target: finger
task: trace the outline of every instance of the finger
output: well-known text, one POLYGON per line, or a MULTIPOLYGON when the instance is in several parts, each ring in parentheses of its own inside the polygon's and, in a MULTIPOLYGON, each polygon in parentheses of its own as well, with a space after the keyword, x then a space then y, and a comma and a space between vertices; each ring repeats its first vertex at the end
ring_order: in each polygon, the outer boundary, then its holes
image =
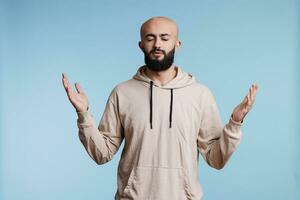
POLYGON ((248 100, 249 102, 249 97, 251 96, 249 96, 251 89, 250 87, 249 90, 245 97, 243 101, 243 103, 247 104, 248 100))
POLYGON ((248 101, 251 96, 249 95, 251 95, 252 87, 250 87, 247 94, 247 97, 248 101))
POLYGON ((251 105, 251 97, 249 93, 247 96, 247 100, 246 104, 247 106, 251 105))
POLYGON ((62 73, 64 79, 65 77, 67 80, 67 74, 66 73, 62 73))
POLYGON ((256 89, 256 85, 254 84, 253 83, 250 89, 250 96, 251 100, 253 100, 255 96, 256 89))
POLYGON ((242 104, 243 103, 247 103, 248 99, 248 93, 243 100, 242 104))
POLYGON ((258 90, 258 85, 256 83, 255 87, 255 91, 254 89, 255 93, 255 95, 258 90))
POLYGON ((79 83, 75 83, 75 85, 77 92, 82 94, 83 93, 84 93, 79 83))
POLYGON ((248 104, 248 93, 243 100, 241 104, 244 105, 244 106, 248 104))
POLYGON ((67 89, 68 85, 68 84, 67 80, 64 79, 62 80, 64 88, 67 89))
POLYGON ((67 75, 64 73, 62 73, 62 79, 64 80, 68 80, 67 75))
POLYGON ((70 96, 74 95, 74 90, 73 92, 72 84, 68 84, 67 89, 66 90, 69 97, 72 97, 70 96))
POLYGON ((258 86, 255 82, 252 86, 253 87, 253 91, 256 92, 258 90, 258 86))
POLYGON ((252 101, 253 97, 253 87, 251 87, 250 94, 250 98, 252 101))
POLYGON ((74 93, 72 87, 72 86, 69 82, 66 74, 63 73, 63 78, 64 76, 63 80, 63 84, 64 82, 65 89, 69 97, 74 93))
POLYGON ((251 108, 252 105, 254 100, 255 87, 252 83, 251 87, 250 87, 248 92, 243 102, 244 102, 245 107, 246 105, 245 109, 249 110, 247 109, 251 108))
POLYGON ((254 100, 258 89, 258 85, 257 84, 253 84, 252 95, 252 100, 254 100))
POLYGON ((253 88, 252 93, 252 100, 256 99, 255 98, 256 91, 255 88, 253 88))
POLYGON ((65 88, 66 90, 68 86, 69 85, 67 76, 65 76, 67 75, 63 73, 62 76, 63 76, 62 81, 65 88))
POLYGON ((63 85, 65 90, 67 91, 68 85, 68 84, 64 79, 63 81, 63 85))

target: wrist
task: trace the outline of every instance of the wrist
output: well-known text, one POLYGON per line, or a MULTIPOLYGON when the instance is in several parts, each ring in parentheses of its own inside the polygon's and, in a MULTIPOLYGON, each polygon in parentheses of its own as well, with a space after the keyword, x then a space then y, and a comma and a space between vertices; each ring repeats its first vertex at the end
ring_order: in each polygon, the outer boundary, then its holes
POLYGON ((87 106, 87 108, 81 111, 82 110, 78 110, 76 109, 77 114, 79 112, 87 112, 89 110, 89 106, 87 106))
POLYGON ((231 114, 231 119, 234 121, 239 123, 243 123, 243 118, 242 120, 238 120, 233 116, 235 115, 231 114))

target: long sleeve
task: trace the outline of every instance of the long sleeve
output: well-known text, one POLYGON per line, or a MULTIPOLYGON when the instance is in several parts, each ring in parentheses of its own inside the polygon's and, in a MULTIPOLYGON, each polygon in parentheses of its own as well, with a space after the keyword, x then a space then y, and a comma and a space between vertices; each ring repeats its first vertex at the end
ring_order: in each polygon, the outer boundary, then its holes
POLYGON ((203 98, 202 105, 203 115, 202 113, 202 118, 197 140, 198 149, 207 163, 212 167, 218 169, 222 169, 225 165, 237 147, 240 142, 242 134, 241 129, 241 123, 235 121, 230 117, 228 123, 223 127, 222 123, 216 103, 213 95, 207 87, 203 98))
POLYGON ((103 164, 111 160, 113 156, 119 148, 123 140, 124 136, 123 129, 119 116, 118 108, 115 101, 116 93, 115 95, 114 90, 107 101, 105 109, 99 124, 98 129, 95 125, 95 121, 92 114, 88 111, 84 112, 77 112, 78 117, 77 121, 77 125, 79 129, 79 137, 81 142, 92 159, 98 164, 103 164))

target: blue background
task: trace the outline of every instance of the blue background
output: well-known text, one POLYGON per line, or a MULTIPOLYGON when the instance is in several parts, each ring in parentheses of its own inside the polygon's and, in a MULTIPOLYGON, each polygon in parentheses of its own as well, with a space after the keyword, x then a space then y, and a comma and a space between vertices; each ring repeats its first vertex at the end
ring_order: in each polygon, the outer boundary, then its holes
POLYGON ((181 48, 175 57, 175 63, 194 75, 201 82, 207 85, 214 93, 223 122, 227 122, 234 107, 243 99, 252 83, 258 83, 259 89, 253 109, 246 118, 242 129, 243 133, 242 142, 225 167, 220 171, 210 168, 201 158, 199 165, 200 180, 204 190, 204 200, 217 200, 222 199, 241 200, 256 199, 289 200, 300 199, 299 191, 300 187, 299 118, 299 46, 299 3, 295 0, 229 0, 225 1, 209 0, 187 1, 140 1, 136 0, 118 1, 107 0, 92 1, 0 0, 0 89, 1 93, 0 100, 1 133, 0 138, 0 200, 107 199, 113 199, 116 189, 117 166, 123 145, 110 163, 98 166, 87 154, 78 137, 78 130, 76 124, 77 116, 66 95, 61 82, 61 73, 66 72, 72 84, 79 82, 89 98, 90 107, 96 121, 100 120, 108 95, 115 85, 132 77, 139 66, 143 64, 143 55, 138 46, 140 25, 148 18, 158 15, 168 16, 177 21, 180 30, 181 48))

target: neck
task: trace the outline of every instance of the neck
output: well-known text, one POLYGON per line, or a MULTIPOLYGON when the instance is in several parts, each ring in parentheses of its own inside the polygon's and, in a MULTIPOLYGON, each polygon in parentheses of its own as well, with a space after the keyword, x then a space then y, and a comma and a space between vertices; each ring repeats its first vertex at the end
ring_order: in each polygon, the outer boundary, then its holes
POLYGON ((158 72, 150 70, 149 68, 146 68, 145 72, 146 76, 147 76, 156 84, 160 86, 164 86, 165 85, 170 81, 176 77, 177 73, 177 71, 174 64, 172 64, 172 66, 166 70, 158 72))

